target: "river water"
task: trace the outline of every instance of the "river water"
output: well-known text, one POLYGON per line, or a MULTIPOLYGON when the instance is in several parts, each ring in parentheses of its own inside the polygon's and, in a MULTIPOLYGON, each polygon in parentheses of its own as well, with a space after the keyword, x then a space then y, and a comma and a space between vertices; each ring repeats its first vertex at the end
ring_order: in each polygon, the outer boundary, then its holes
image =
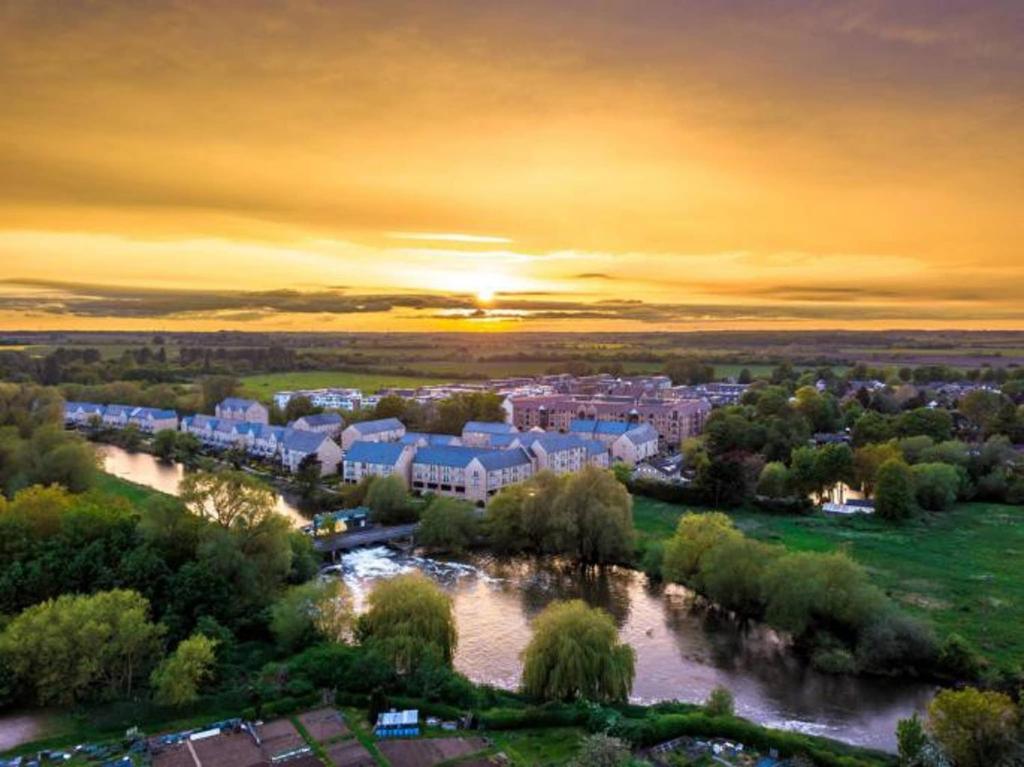
MULTIPOLYGON (((178 495, 178 487, 187 469, 180 463, 163 461, 148 453, 128 451, 118 446, 104 444, 97 447, 104 471, 117 477, 173 495, 178 495)), ((300 510, 295 500, 277 492, 276 511, 289 518, 297 528, 309 523, 310 518, 300 510)))
MULTIPOLYGON (((764 724, 893 751, 897 721, 925 708, 933 693, 932 686, 901 680, 836 677, 816 673, 790 652, 784 639, 763 625, 744 625, 705 610, 689 591, 681 587, 653 585, 640 573, 619 567, 591 573, 553 562, 475 556, 459 561, 442 561, 396 553, 384 547, 354 551, 329 570, 346 580, 360 605, 376 580, 414 569, 424 571, 452 595, 459 633, 455 666, 474 681, 514 689, 521 673, 519 654, 529 641, 531 618, 556 599, 579 598, 608 611, 618 624, 622 638, 636 649, 637 663, 633 694, 638 703, 672 699, 700 703, 717 684, 726 686, 734 693, 738 714, 764 724)), ((101 451, 106 472, 173 494, 185 470, 179 465, 163 463, 150 455, 104 446, 101 451)), ((301 525, 307 520, 293 503, 280 496, 278 509, 301 525)))

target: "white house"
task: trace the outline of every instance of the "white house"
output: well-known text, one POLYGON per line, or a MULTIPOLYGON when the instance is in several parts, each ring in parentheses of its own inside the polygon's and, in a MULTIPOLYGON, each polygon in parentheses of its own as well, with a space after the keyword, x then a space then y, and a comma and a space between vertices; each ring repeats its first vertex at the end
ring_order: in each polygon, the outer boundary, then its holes
POLYGON ((465 498, 473 502, 482 503, 506 486, 524 481, 533 475, 533 459, 521 448, 502 450, 493 450, 460 446, 420 447, 412 461, 411 484, 413 490, 465 498))
POLYGON ((104 406, 94 403, 70 401, 65 403, 64 408, 64 419, 67 424, 80 426, 87 425, 94 419, 101 420, 104 410, 104 406))
POLYGON ((474 447, 491 447, 492 436, 499 435, 503 436, 514 434, 520 431, 511 423, 470 421, 464 425, 462 432, 462 445, 474 447))
POLYGON ((587 465, 589 454, 588 448, 584 440, 577 436, 569 434, 546 433, 544 434, 527 434, 524 438, 524 446, 533 457, 537 471, 546 470, 559 474, 579 471, 587 465))
POLYGON ((361 441, 384 442, 395 442, 401 440, 406 433, 405 426, 396 418, 388 418, 354 423, 344 429, 341 435, 342 447, 346 452, 355 442, 361 441))
POLYGON ((335 441, 325 434, 314 432, 290 429, 284 432, 281 442, 280 453, 282 465, 292 472, 296 472, 304 459, 314 454, 321 464, 321 477, 336 472, 342 459, 342 451, 335 441))
POLYGON ((269 411, 265 406, 254 400, 230 397, 224 400, 216 406, 215 416, 220 419, 226 419, 240 421, 248 421, 267 424, 269 420, 269 411))
POLYGON ((148 434, 153 434, 158 431, 170 429, 171 430, 178 430, 178 417, 176 411, 172 410, 142 407, 133 409, 129 416, 128 422, 148 434))
POLYGON ((135 407, 127 405, 112 404, 104 407, 101 419, 103 426, 108 428, 123 429, 128 425, 130 416, 135 407))
POLYGON ((338 413, 322 413, 311 415, 303 416, 296 419, 289 425, 291 428, 327 434, 333 438, 339 436, 345 423, 338 413))
POLYGON ((614 460, 621 461, 633 465, 657 455, 658 451, 659 437, 658 431, 649 424, 641 424, 630 429, 613 441, 610 446, 611 454, 614 460))
POLYGON ((410 481, 411 464, 416 451, 416 445, 393 442, 355 442, 344 455, 342 473, 344 482, 354 484, 368 476, 379 477, 397 475, 408 485, 410 481))

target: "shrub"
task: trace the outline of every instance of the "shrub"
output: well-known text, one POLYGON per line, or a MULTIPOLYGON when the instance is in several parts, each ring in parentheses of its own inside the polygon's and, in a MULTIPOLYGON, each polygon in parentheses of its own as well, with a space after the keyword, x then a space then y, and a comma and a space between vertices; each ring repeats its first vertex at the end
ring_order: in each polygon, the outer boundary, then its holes
POLYGON ((733 716, 735 706, 734 697, 730 690, 723 686, 716 686, 709 695, 704 704, 705 711, 711 716, 733 716))

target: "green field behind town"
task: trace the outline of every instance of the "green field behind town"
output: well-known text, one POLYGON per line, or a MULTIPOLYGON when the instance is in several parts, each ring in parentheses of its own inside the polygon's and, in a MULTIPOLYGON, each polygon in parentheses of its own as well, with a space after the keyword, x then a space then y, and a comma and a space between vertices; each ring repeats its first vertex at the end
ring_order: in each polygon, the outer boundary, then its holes
MULTIPOLYGON (((1024 663, 1024 507, 981 503, 964 503, 947 512, 925 514, 898 526, 870 517, 834 518, 818 514, 804 517, 745 510, 729 512, 739 528, 752 537, 781 544, 792 550, 828 551, 842 548, 868 569, 875 582, 911 613, 929 618, 941 637, 954 632, 968 639, 984 656, 1001 669, 1012 669, 1024 663)), ((641 538, 668 538, 684 508, 646 498, 634 498, 635 525, 641 538)))
POLYGON ((304 371, 246 376, 241 379, 244 394, 268 402, 275 392, 285 390, 328 388, 357 388, 367 393, 373 393, 383 388, 394 387, 412 388, 435 383, 443 383, 446 379, 383 374, 324 370, 322 371, 304 371))

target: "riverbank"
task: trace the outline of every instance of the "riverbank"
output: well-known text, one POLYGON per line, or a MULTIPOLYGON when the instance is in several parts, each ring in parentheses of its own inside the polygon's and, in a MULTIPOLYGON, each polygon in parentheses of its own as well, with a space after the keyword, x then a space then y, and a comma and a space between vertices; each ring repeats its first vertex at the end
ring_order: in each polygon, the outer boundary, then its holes
MULTIPOLYGON (((452 733, 435 728, 426 732, 425 737, 484 737, 485 748, 473 756, 502 756, 509 767, 558 767, 571 763, 588 733, 607 732, 625 741, 641 756, 648 748, 680 737, 723 738, 743 746, 746 754, 777 752, 781 757, 804 756, 820 767, 892 767, 896 762, 891 755, 822 738, 764 727, 730 714, 712 715, 701 706, 673 703, 651 706, 550 703, 539 705, 520 696, 477 688, 472 692, 487 704, 465 707, 444 700, 403 697, 398 690, 387 696, 389 705, 417 709, 423 719, 430 716, 456 721, 467 715, 474 724, 473 728, 452 733)), ((319 691, 298 697, 288 696, 264 700, 258 710, 244 707, 241 694, 230 693, 202 698, 183 712, 147 703, 99 705, 85 710, 48 713, 50 728, 43 739, 28 741, 6 751, 5 756, 31 755, 43 750, 69 750, 80 744, 109 749, 114 756, 125 748, 124 733, 133 727, 148 735, 206 727, 210 722, 240 716, 245 719, 288 719, 298 727, 297 714, 321 704, 319 691)), ((368 719, 369 695, 335 690, 335 705, 342 710, 355 738, 374 754, 377 765, 392 765, 372 734, 368 719)), ((288 666, 294 670, 303 666, 298 658, 288 666)))
MULTIPOLYGON (((955 633, 965 638, 998 672, 1013 673, 1024 653, 1024 580, 1020 576, 1019 553, 1024 550, 1024 507, 982 503, 962 503, 945 512, 925 513, 898 525, 870 516, 839 517, 820 514, 804 516, 779 515, 747 509, 727 511, 742 532, 757 539, 781 544, 794 551, 829 551, 844 549, 870 572, 871 579, 908 613, 930 621, 941 638, 955 633)), ((682 513, 709 509, 684 507, 634 495, 634 521, 641 546, 670 537, 682 513)))

